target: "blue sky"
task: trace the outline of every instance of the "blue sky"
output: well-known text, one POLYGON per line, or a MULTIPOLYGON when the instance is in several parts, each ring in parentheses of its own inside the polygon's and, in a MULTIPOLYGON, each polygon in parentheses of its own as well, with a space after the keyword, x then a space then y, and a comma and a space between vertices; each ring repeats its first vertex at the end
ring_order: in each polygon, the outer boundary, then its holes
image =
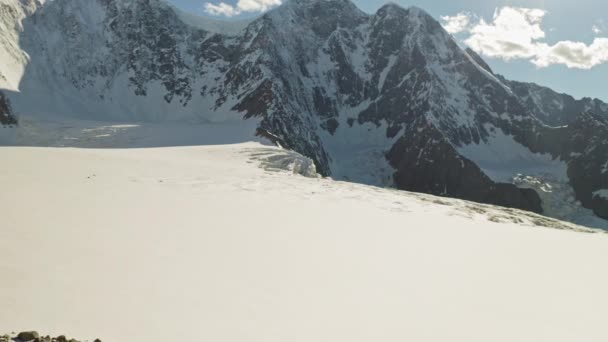
MULTIPOLYGON (((596 97, 608 102, 608 1, 601 0, 398 0, 391 1, 406 7, 413 5, 423 8, 446 25, 452 23, 453 34, 463 46, 470 46, 480 53, 495 71, 513 80, 535 82, 578 97, 596 97), (520 48, 511 51, 497 43, 506 40, 516 42, 520 48)), ((221 14, 214 17, 229 20, 253 15, 272 7, 282 0, 240 0, 240 5, 234 0, 166 0, 187 11, 199 15, 221 14)), ((372 13, 388 1, 382 0, 353 0, 362 10, 372 13)))

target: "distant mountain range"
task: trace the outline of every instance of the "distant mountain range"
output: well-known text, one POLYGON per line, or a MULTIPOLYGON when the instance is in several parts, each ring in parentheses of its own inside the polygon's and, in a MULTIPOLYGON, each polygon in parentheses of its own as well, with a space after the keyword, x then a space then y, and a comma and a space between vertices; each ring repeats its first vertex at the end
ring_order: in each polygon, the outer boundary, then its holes
POLYGON ((0 86, 10 99, 15 112, 44 116, 65 115, 96 120, 217 122, 257 120, 259 131, 276 138, 281 144, 314 160, 320 174, 350 181, 440 195, 528 210, 586 225, 608 225, 608 191, 608 105, 596 99, 576 99, 535 84, 510 81, 497 74, 472 50, 463 50, 433 17, 417 7, 403 8, 390 3, 371 15, 363 12, 348 0, 291 0, 248 23, 222 24, 186 15, 158 0, 0 0, 0 86))

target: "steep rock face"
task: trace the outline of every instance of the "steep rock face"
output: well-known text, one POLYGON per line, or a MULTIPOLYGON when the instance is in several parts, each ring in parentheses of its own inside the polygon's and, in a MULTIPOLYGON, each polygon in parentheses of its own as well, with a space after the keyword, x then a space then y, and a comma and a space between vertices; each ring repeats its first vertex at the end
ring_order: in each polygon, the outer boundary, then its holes
POLYGON ((568 170, 572 185, 576 192, 577 196, 582 202, 584 206, 593 209, 596 215, 608 220, 608 197, 599 195, 599 193, 608 188, 608 138, 608 117, 588 112, 578 117, 569 127, 570 145, 574 149, 571 153, 572 158, 568 170))
POLYGON ((31 59, 23 62, 25 72, 19 81, 20 92, 9 95, 20 112, 69 115, 97 119, 207 122, 249 120, 259 121, 259 128, 287 147, 312 158, 321 174, 347 180, 478 201, 541 212, 540 198, 533 190, 516 188, 508 179, 495 177, 481 162, 482 157, 505 146, 504 139, 529 155, 545 154, 568 165, 568 176, 579 200, 600 215, 605 202, 593 193, 605 188, 601 160, 606 157, 602 149, 607 136, 603 129, 588 129, 582 112, 607 113, 607 105, 595 100, 575 100, 535 85, 511 82, 499 76, 473 51, 463 51, 437 21, 420 9, 386 5, 372 15, 365 14, 348 0, 290 0, 241 28, 220 33, 181 15, 160 0, 55 0, 26 16, 19 34, 19 51, 31 59), (592 139, 598 147, 585 151, 573 151, 568 145, 575 136, 592 139), (578 153, 587 157, 577 164, 578 153))
POLYGON ((20 47, 19 38, 23 31, 22 21, 29 15, 35 12, 44 2, 44 0, 0 0, 0 60, 2 64, 2 68, 0 68, 0 88, 14 90, 18 88, 19 79, 23 73, 28 60, 27 56, 20 47))
POLYGON ((603 114, 599 114, 589 111, 576 117, 575 121, 568 126, 544 135, 539 139, 546 150, 551 150, 561 158, 568 161, 568 177, 577 197, 585 207, 592 209, 598 216, 608 220, 608 198, 599 195, 604 189, 608 189, 608 138, 608 117, 603 114))
POLYGON ((519 189, 513 184, 493 182, 475 163, 458 154, 443 134, 424 120, 420 120, 396 143, 388 154, 388 158, 397 171, 394 177, 397 188, 443 196, 461 198, 469 200, 542 213, 541 199, 535 191, 530 189, 519 189))

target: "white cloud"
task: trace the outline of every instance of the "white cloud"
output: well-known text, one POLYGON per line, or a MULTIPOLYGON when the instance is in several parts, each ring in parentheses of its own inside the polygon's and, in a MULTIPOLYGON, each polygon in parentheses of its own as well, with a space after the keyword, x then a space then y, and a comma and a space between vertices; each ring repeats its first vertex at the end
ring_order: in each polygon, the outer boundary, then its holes
POLYGON ((597 34, 601 34, 602 33, 602 29, 597 25, 593 25, 592 28, 593 33, 597 34))
POLYGON ((534 41, 546 37, 544 32, 539 25, 547 12, 535 9, 505 7, 495 12, 492 23, 487 23, 483 18, 477 24, 470 28, 471 36, 465 40, 466 44, 476 51, 490 57, 500 57, 508 60, 516 58, 530 58, 534 56, 534 41))
POLYGON ((263 12, 282 3, 282 0, 239 0, 236 5, 232 5, 222 2, 215 4, 209 2, 204 5, 206 13, 213 15, 230 17, 245 13, 250 13, 263 12))
POLYGON ((205 12, 212 15, 219 16, 225 16, 229 17, 234 16, 239 14, 236 8, 235 7, 228 4, 222 2, 216 5, 211 3, 206 3, 205 6, 205 12))
POLYGON ((471 19, 471 15, 467 13, 463 12, 453 16, 442 16, 441 19, 444 22, 443 25, 447 32, 454 34, 459 33, 465 31, 468 27, 470 23, 471 19))
POLYGON ((539 50, 532 62, 540 67, 546 67, 555 64, 563 64, 570 68, 589 69, 595 66, 608 62, 608 38, 596 38, 590 45, 580 42, 566 41, 562 41, 552 46, 544 44, 539 44, 538 49, 539 50))
POLYGON ((490 57, 499 58, 506 60, 525 59, 539 67, 546 67, 557 64, 564 65, 570 68, 589 69, 600 64, 608 62, 608 38, 597 38, 589 45, 582 42, 566 41, 561 41, 551 46, 545 42, 546 35, 541 25, 544 18, 547 14, 545 10, 537 9, 510 7, 504 7, 496 10, 490 23, 481 18, 477 23, 470 24, 471 16, 462 13, 454 17, 443 17, 445 27, 447 31, 468 32, 469 36, 463 42, 480 54, 490 57), (469 19, 452 19, 464 14, 469 19), (464 25, 459 24, 469 21, 464 25))

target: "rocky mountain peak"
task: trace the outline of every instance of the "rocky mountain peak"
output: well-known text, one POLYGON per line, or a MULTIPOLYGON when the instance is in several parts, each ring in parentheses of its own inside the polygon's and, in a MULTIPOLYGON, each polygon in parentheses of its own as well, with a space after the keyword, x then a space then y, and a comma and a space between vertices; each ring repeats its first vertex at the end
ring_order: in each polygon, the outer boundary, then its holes
MULTIPOLYGON (((290 0, 247 24, 244 29, 212 32, 190 22, 162 0, 53 0, 25 21, 24 31, 13 41, 14 53, 32 57, 21 61, 23 69, 19 92, 9 95, 16 112, 73 113, 81 118, 109 120, 216 122, 258 120, 258 128, 283 146, 313 159, 320 174, 352 181, 480 201, 541 212, 540 198, 533 190, 522 191, 507 177, 499 177, 485 166, 497 164, 494 151, 512 152, 513 159, 538 160, 536 153, 549 154, 573 169, 571 179, 592 179, 575 186, 577 196, 587 208, 599 207, 592 193, 608 187, 602 172, 608 153, 603 148, 607 129, 588 130, 593 121, 566 130, 550 123, 573 122, 579 113, 608 111, 608 105, 592 100, 577 101, 539 86, 509 81, 493 73, 483 59, 472 51, 464 51, 433 17, 420 8, 388 4, 369 16, 348 0, 290 0), (589 152, 572 149, 568 137, 587 137, 591 134, 599 147, 589 152), (574 169, 575 165, 593 165, 589 168, 574 169)), ((0 76, 16 69, 0 66, 0 76)))
POLYGON ((294 28, 310 27, 316 35, 322 38, 326 38, 339 28, 344 29, 352 29, 362 23, 367 19, 367 15, 359 9, 349 0, 289 0, 277 8, 268 12, 264 17, 271 19, 274 24, 279 28, 283 30, 290 30, 294 28))

